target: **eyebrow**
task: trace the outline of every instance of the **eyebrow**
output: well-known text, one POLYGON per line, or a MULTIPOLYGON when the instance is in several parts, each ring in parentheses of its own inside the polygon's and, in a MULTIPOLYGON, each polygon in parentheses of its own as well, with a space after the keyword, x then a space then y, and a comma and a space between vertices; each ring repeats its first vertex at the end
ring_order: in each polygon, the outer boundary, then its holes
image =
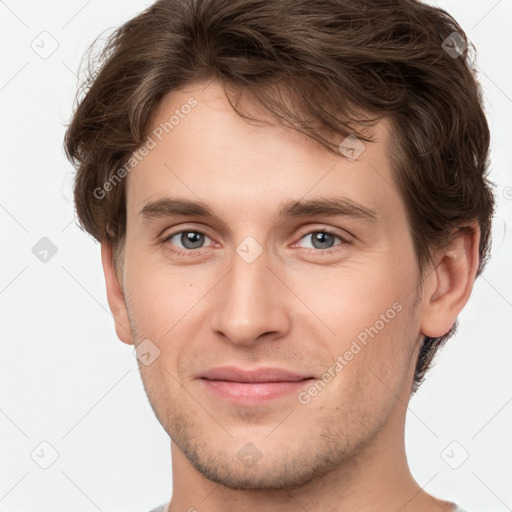
MULTIPOLYGON (((379 218, 375 210, 346 198, 338 197, 326 197, 309 200, 289 200, 282 205, 279 211, 279 218, 294 218, 323 215, 328 216, 344 216, 366 220, 374 222, 379 218)), ((175 197, 173 198, 163 198, 147 203, 139 213, 147 220, 182 216, 191 217, 195 216, 212 218, 221 221, 210 206, 204 202, 175 197)))

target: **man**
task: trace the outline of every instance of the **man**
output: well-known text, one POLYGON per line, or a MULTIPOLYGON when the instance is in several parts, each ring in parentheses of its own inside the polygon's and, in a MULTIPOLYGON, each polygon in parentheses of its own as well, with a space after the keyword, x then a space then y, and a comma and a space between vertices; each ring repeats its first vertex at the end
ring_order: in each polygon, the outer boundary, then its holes
POLYGON ((412 0, 335 1, 287 0, 161 0, 115 32, 104 52, 102 64, 78 106, 66 136, 66 151, 78 168, 75 186, 76 210, 84 228, 100 242, 108 299, 120 340, 135 345, 144 386, 156 416, 172 440, 173 499, 157 511, 338 511, 426 512, 459 510, 454 503, 429 495, 415 482, 408 467, 403 443, 407 401, 423 379, 437 350, 452 333, 488 253, 493 198, 486 178, 489 134, 462 29, 443 11, 412 0))

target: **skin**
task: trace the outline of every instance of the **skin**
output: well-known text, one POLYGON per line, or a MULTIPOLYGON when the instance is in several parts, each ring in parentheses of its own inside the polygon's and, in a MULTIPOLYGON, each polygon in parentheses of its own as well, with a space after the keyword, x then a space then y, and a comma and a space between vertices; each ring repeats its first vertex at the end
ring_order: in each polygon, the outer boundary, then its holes
MULTIPOLYGON (((404 425, 416 360, 423 336, 439 336, 447 332, 470 296, 478 262, 478 230, 456 237, 451 245, 436 255, 420 288, 420 275, 403 203, 393 179, 388 153, 392 127, 384 118, 375 126, 375 143, 365 143, 365 150, 355 161, 330 153, 303 134, 279 125, 259 111, 260 123, 248 122, 234 112, 218 82, 196 83, 166 95, 151 123, 155 128, 192 96, 199 102, 127 176, 127 230, 121 265, 115 270, 110 243, 101 244, 108 299, 120 340, 136 346, 149 338, 161 353, 148 367, 138 361, 147 396, 159 421, 172 439, 173 494, 168 511, 341 511, 449 511, 452 505, 426 494, 410 475, 404 448, 404 425), (320 379, 366 327, 373 326, 396 303, 402 308, 307 404, 299 403, 297 392, 253 406, 230 403, 207 390, 197 374, 213 367, 232 365, 245 368, 278 367, 320 379), (326 198, 335 195, 375 210, 376 220, 344 216, 314 215, 298 218, 280 218, 277 214, 284 201, 326 198), (149 202, 171 196, 209 203, 217 217, 144 217, 140 212, 149 202), (250 264, 235 249, 248 236, 252 236, 264 251, 250 264), (207 233, 197 249, 183 245, 180 229, 207 233), (262 457, 250 468, 236 455, 250 442, 262 457), (326 229, 335 234, 321 246, 313 244, 313 233, 326 229)), ((248 96, 243 98, 245 111, 259 112, 248 96)))

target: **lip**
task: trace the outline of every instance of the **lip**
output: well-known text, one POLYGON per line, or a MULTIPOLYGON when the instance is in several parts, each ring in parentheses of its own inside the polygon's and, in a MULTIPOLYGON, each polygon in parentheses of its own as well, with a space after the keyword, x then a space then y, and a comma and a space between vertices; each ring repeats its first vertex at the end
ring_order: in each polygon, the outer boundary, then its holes
POLYGON ((214 395, 233 403, 248 405, 257 405, 297 392, 315 378, 310 375, 301 375, 284 369, 273 368, 242 369, 235 367, 221 367, 208 370, 200 374, 198 378, 204 387, 214 395))
POLYGON ((249 383, 282 382, 295 382, 313 377, 311 375, 299 374, 284 369, 267 367, 252 369, 243 369, 232 366, 224 366, 207 370, 198 376, 205 379, 249 383))

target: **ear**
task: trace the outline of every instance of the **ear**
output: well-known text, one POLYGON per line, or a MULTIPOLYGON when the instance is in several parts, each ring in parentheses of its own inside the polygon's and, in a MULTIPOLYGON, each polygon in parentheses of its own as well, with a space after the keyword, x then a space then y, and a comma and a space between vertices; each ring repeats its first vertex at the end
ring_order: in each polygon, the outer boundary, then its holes
POLYGON ((125 343, 130 344, 134 343, 125 301, 124 293, 113 263, 112 254, 112 244, 107 242, 102 242, 101 247, 101 255, 104 274, 105 278, 108 303, 115 322, 116 333, 119 339, 125 343))
POLYGON ((480 231, 478 224, 474 223, 459 231, 452 243, 447 247, 441 250, 434 256, 435 266, 425 283, 424 306, 421 327, 422 334, 431 338, 443 336, 451 329, 461 311, 467 302, 471 294, 479 263, 479 253, 480 231))

